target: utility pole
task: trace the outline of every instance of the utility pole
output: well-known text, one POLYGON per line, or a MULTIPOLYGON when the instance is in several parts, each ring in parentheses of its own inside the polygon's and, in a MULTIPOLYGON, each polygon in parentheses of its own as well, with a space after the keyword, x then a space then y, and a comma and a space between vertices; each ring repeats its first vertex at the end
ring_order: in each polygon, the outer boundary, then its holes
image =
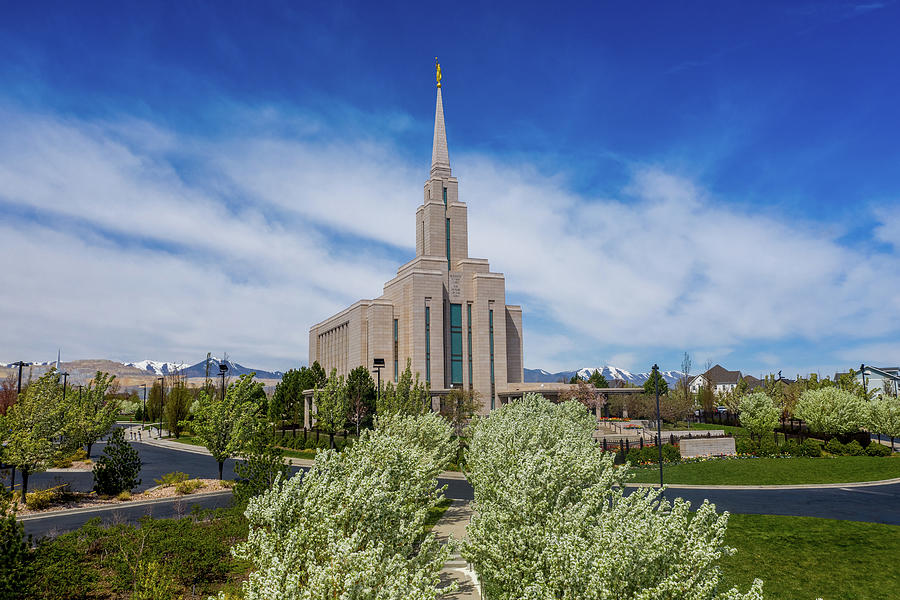
POLYGON ((59 373, 63 376, 64 383, 63 381, 63 392, 62 399, 63 405, 65 402, 66 395, 67 379, 70 373, 66 372, 61 372, 63 373, 59 373))
POLYGON ((18 369, 17 397, 21 393, 22 371, 24 366, 30 366, 31 363, 20 361, 11 364, 16 367, 17 365, 18 369))
POLYGON ((158 437, 162 438, 161 437, 161 423, 164 411, 165 400, 165 396, 164 377, 158 377, 157 379, 160 383, 160 393, 161 397, 160 404, 161 410, 160 421, 157 428, 158 430, 158 437))

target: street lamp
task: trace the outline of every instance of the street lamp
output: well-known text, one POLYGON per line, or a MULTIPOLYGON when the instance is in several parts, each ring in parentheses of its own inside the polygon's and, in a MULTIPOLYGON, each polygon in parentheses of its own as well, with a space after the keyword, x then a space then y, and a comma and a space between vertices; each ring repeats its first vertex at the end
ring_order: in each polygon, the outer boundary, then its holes
POLYGON ((67 372, 61 372, 63 373, 59 373, 63 376, 64 381, 63 388, 62 402, 65 403, 66 393, 67 377, 68 379, 69 373, 67 372))
POLYGON ((164 402, 165 398, 164 394, 165 390, 164 385, 164 377, 158 377, 157 379, 160 383, 160 408, 161 410, 160 421, 157 428, 158 430, 158 437, 162 438, 161 437, 161 430, 162 412, 164 412, 164 402))
POLYGON ((17 397, 21 392, 22 370, 23 366, 30 366, 31 363, 21 361, 19 361, 11 364, 18 367, 18 376, 17 393, 17 397))
POLYGON ((662 449, 661 426, 659 391, 659 370, 658 365, 654 364, 652 370, 654 381, 656 404, 657 430, 657 441, 660 476, 660 484, 661 490, 663 485, 663 466, 662 449))
POLYGON ((221 398, 224 402, 225 394, 225 380, 226 374, 229 368, 226 362, 221 362, 219 366, 220 373, 219 374, 221 378, 221 398))
POLYGON ((380 401, 381 380, 380 375, 381 369, 385 367, 385 360, 382 358, 373 358, 373 368, 377 373, 377 405, 380 401))

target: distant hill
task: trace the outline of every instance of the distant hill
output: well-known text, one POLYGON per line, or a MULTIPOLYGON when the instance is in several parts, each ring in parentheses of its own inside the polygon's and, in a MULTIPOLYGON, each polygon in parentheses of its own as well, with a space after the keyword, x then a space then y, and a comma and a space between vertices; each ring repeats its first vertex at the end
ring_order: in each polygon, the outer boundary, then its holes
MULTIPOLYGON (((616 379, 640 386, 650 378, 650 373, 632 373, 626 370, 607 365, 600 367, 585 367, 575 370, 552 373, 542 369, 524 369, 524 382, 554 382, 563 381, 568 382, 576 373, 585 380, 597 369, 611 384, 616 379)), ((680 380, 683 375, 680 371, 673 370, 671 371, 660 371, 663 378, 671 385, 680 380)))

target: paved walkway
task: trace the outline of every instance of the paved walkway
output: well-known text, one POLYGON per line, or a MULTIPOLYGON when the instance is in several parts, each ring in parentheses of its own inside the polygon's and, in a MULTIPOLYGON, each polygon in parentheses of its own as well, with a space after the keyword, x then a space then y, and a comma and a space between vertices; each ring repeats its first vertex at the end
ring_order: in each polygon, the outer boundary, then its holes
MULTIPOLYGON (((441 574, 441 585, 446 585, 455 580, 459 585, 459 591, 441 597, 450 600, 481 600, 477 585, 477 578, 464 559, 460 556, 458 552, 454 552, 446 563, 441 574)), ((439 540, 446 541, 451 535, 454 540, 462 540, 465 536, 465 528, 471 517, 470 501, 455 499, 435 526, 433 530, 439 540)))

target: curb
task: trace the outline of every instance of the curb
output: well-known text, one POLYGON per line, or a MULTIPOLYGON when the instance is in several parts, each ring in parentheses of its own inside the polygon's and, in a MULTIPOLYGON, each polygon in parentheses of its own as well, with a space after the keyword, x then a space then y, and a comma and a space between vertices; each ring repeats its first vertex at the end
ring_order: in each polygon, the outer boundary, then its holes
MULTIPOLYGON (((877 486, 900 484, 900 478, 891 478, 893 479, 859 482, 804 484, 764 485, 705 485, 683 484, 663 484, 666 489, 731 490, 789 490, 845 488, 870 487, 877 486)), ((658 488, 660 484, 652 483, 626 483, 624 487, 635 488, 642 488, 647 487, 658 488)))
POLYGON ((147 500, 111 505, 105 505, 94 507, 82 507, 56 511, 52 511, 30 515, 17 516, 16 521, 25 521, 38 520, 55 517, 94 512, 107 512, 119 510, 129 507, 138 506, 144 506, 168 503, 178 501, 185 501, 185 499, 194 499, 223 496, 232 494, 232 490, 222 490, 220 491, 201 493, 179 497, 170 497, 147 500))

